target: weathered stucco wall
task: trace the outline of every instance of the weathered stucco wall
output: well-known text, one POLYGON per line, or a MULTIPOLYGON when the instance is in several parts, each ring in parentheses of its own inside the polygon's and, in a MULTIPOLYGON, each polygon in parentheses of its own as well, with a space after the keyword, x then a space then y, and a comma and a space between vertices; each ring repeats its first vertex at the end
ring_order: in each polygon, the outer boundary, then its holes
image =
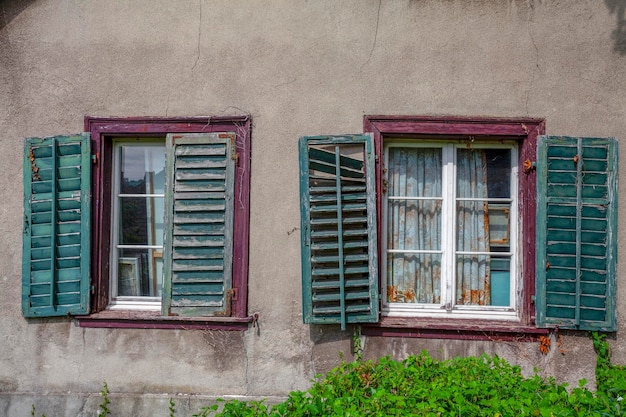
MULTIPOLYGON (((96 394, 105 380, 117 397, 115 405, 134 415, 148 415, 149 406, 166 416, 167 396, 182 392, 180 409, 193 409, 210 395, 281 396, 294 389, 306 389, 315 373, 326 371, 339 362, 339 352, 350 353, 351 330, 302 324, 301 305, 297 137, 304 135, 362 132, 363 114, 526 116, 545 118, 548 134, 626 137, 626 35, 623 30, 625 1, 490 0, 218 1, 106 1, 43 0, 28 2, 0 2, 0 190, 0 339, 0 415, 27 415, 33 402, 49 415, 92 415, 98 404, 96 394), (82 132, 84 116, 171 116, 230 115, 243 113, 252 115, 251 227, 248 311, 260 313, 259 326, 244 332, 161 330, 85 329, 66 319, 25 320, 21 315, 22 153, 24 137, 82 132)), ((537 343, 379 338, 363 338, 366 358, 389 354, 400 357, 426 349, 438 358, 494 352, 531 372, 534 366, 562 381, 593 380, 594 355, 590 339, 582 335, 563 336, 564 356, 554 349, 546 356, 540 355, 537 343)), ((617 339, 611 341, 616 362, 626 363, 625 310, 619 306, 617 339)), ((620 183, 620 241, 625 238, 626 181, 620 183)), ((626 282, 618 282, 618 300, 626 298, 626 282)), ((618 271, 626 271, 623 256, 618 271)))

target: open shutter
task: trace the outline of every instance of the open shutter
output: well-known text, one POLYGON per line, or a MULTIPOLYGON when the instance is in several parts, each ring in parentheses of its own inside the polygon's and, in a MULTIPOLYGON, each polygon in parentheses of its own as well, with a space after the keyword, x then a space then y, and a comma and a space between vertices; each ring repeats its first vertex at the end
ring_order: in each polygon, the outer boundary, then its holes
POLYGON ((300 137, 301 217, 303 312, 304 322, 314 324, 339 323, 344 330, 347 323, 368 323, 378 321, 378 292, 374 162, 375 158, 371 136, 356 136, 345 136, 300 137))
POLYGON ((557 137, 539 136, 537 171, 538 176, 537 233, 537 320, 540 327, 557 327, 569 329, 616 331, 615 296, 617 253, 617 140, 611 139, 557 137))
POLYGON ((232 279, 233 198, 234 176, 234 133, 214 134, 169 134, 166 141, 167 155, 166 197, 165 206, 164 290, 163 315, 200 316, 229 316, 231 312, 231 301, 233 296, 232 279))
POLYGON ((85 314, 89 312, 90 224, 90 141, 88 133, 74 136, 61 136, 45 138, 30 138, 25 141, 23 174, 24 188, 24 216, 22 282, 22 308, 24 317, 40 317, 85 314))

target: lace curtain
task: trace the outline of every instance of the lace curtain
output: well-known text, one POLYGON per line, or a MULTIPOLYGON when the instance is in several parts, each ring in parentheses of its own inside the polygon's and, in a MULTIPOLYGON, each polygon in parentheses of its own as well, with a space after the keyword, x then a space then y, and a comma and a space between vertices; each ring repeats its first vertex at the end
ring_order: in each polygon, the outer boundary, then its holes
MULTIPOLYGON (((437 304, 441 302, 442 200, 442 148, 410 148, 390 147, 389 151, 388 168, 389 172, 387 185, 389 198, 387 225, 389 254, 387 260, 387 296, 389 302, 437 304)), ((456 304, 489 305, 489 255, 458 255, 456 261, 456 304)), ((486 201, 461 201, 457 202, 457 222, 456 243, 458 252, 487 252, 489 248, 488 214, 486 201)), ((487 199, 487 188, 486 158, 484 151, 459 149, 457 155, 457 198, 487 199)))

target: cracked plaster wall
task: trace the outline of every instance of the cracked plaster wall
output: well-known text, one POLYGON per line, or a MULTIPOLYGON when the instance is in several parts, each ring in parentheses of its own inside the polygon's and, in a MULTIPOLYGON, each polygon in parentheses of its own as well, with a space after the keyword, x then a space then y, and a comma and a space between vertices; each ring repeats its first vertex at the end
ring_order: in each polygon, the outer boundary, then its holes
MULTIPOLYGON (((429 114, 545 117, 548 134, 626 137, 626 58, 623 53, 624 1, 473 0, 257 1, 151 0, 121 1, 38 0, 18 8, 15 2, 1 2, 0 51, 0 184, 0 284, 0 414, 25 416, 34 402, 57 415, 80 415, 95 410, 102 381, 106 380, 127 415, 149 415, 140 403, 166 416, 166 395, 181 394, 181 404, 200 404, 196 395, 282 396, 290 390, 308 388, 311 377, 338 364, 340 351, 349 356, 351 335, 333 326, 305 326, 301 322, 298 172, 297 138, 302 135, 362 132, 363 114, 429 114), (249 312, 260 312, 259 327, 245 332, 83 329, 64 319, 24 321, 20 311, 22 192, 21 176, 22 138, 83 131, 83 116, 182 116, 236 114, 251 113, 253 122, 249 296, 249 312)), ((540 354, 536 343, 377 338, 364 338, 366 358, 389 354, 400 358, 427 348, 437 358, 492 352, 521 365, 526 373, 537 367, 563 381, 593 380, 594 357, 590 340, 582 334, 563 336, 565 353, 540 354)), ((617 339, 611 341, 616 362, 626 363, 623 332, 624 310, 619 308, 617 339)), ((619 300, 624 300, 626 284, 619 282, 619 300)), ((619 224, 620 241, 624 242, 624 225, 619 224)), ((626 196, 623 180, 619 195, 626 196)))

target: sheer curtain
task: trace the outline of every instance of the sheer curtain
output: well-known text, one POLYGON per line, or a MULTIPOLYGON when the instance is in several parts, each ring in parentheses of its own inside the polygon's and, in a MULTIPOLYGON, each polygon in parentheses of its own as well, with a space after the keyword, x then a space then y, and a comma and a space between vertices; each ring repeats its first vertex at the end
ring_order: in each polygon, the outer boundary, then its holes
MULTIPOLYGON (((441 275, 442 227, 454 227, 451 219, 446 219, 443 226, 442 207, 443 172, 442 167, 442 148, 390 147, 388 153, 388 174, 387 248, 389 252, 387 258, 387 298, 389 302, 435 304, 441 303, 441 275)), ((490 256, 483 254, 489 251, 489 237, 487 177, 487 164, 485 151, 478 149, 457 149, 456 183, 457 189, 456 216, 456 251, 465 253, 456 255, 456 289, 454 303, 464 305, 490 305, 490 256)), ((454 181, 451 177, 445 186, 452 186, 454 181)))
POLYGON ((394 250, 387 257, 388 278, 387 295, 389 302, 422 303, 441 303, 441 253, 413 253, 405 251, 428 251, 437 252, 441 251, 441 240, 442 152, 442 148, 402 148, 390 147, 389 151, 388 168, 388 193, 389 197, 388 216, 388 249, 394 250))
MULTIPOLYGON (((457 196, 459 200, 457 204, 457 217, 456 248, 457 252, 489 252, 489 236, 487 174, 487 164, 485 152, 479 149, 457 149, 457 196), (475 201, 461 200, 465 198, 479 199, 475 201)), ((490 305, 490 259, 489 255, 469 254, 458 254, 456 261, 456 304, 469 305, 490 305)))

